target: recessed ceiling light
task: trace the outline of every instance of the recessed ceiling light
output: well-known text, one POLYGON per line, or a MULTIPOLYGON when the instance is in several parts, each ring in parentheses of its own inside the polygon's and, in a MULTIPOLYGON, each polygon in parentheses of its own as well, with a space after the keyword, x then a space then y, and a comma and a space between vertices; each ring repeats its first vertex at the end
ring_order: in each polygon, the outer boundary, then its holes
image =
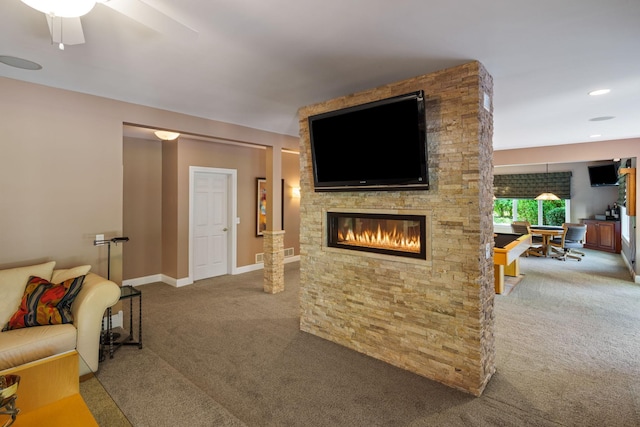
POLYGON ((588 93, 589 95, 594 96, 602 95, 607 94, 610 92, 610 89, 600 89, 598 90, 594 90, 588 93))
POLYGON ((603 121, 610 120, 615 118, 615 116, 600 116, 602 117, 597 117, 589 119, 589 121, 603 121))
POLYGON ((592 138, 595 138, 603 136, 600 134, 593 134, 589 136, 592 138))
POLYGON ((0 62, 13 67, 22 69, 31 70, 38 70, 43 69, 41 65, 31 61, 16 57, 12 56, 0 56, 0 62))

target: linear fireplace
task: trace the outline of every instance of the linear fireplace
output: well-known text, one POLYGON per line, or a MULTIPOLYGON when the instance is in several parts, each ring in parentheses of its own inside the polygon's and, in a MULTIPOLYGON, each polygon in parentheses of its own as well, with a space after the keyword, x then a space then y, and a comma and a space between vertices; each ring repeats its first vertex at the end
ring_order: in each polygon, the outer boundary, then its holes
POLYGON ((426 215, 375 213, 333 212, 327 212, 327 245, 330 247, 420 259, 426 259, 427 249, 426 215))

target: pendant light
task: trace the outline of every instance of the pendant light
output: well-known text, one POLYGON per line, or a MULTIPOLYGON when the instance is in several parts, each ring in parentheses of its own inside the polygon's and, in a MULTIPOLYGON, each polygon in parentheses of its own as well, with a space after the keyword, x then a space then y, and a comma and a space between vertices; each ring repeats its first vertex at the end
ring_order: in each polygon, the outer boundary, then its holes
MULTIPOLYGON (((558 196, 557 196, 553 193, 547 192, 543 192, 534 199, 537 200, 560 200, 558 196)), ((545 185, 547 191, 549 189, 548 182, 548 163, 546 166, 545 185)))

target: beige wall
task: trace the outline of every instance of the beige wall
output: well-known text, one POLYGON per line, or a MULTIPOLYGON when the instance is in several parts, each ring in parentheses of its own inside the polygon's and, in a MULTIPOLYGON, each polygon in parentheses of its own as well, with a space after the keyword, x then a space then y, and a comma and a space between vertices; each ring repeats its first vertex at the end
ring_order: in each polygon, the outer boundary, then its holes
POLYGON ((526 148, 522 149, 498 150, 494 151, 494 166, 513 165, 544 164, 609 160, 616 158, 640 157, 640 138, 632 138, 621 140, 612 140, 574 144, 526 148))
MULTIPOLYGON (((122 121, 117 119, 118 112, 117 103, 71 92, 0 78, 0 132, 2 136, 0 162, 0 266, 9 266, 54 259, 59 267, 68 267, 79 264, 91 264, 96 272, 107 276, 107 246, 93 247, 96 234, 103 233, 109 238, 122 233, 122 121)), ((112 278, 118 280, 119 249, 113 248, 112 278)))
MULTIPOLYGON (((559 170, 557 164, 566 163, 585 162, 589 163, 617 158, 629 158, 633 160, 632 166, 637 168, 637 160, 640 156, 640 137, 621 140, 612 140, 564 145, 494 151, 494 165, 499 170, 507 170, 499 166, 519 166, 510 170, 517 170, 533 164, 539 165, 549 163, 550 171, 559 170)), ((602 189, 590 189, 580 196, 582 201, 590 207, 585 207, 583 212, 577 211, 577 217, 590 216, 603 210, 610 201, 612 194, 602 189)), ((629 225, 631 238, 628 242, 623 239, 623 252, 628 263, 635 260, 635 248, 640 238, 640 231, 636 226, 636 217, 630 217, 629 225)), ((629 267, 634 271, 637 281, 640 276, 640 268, 637 264, 629 267)), ((572 186, 584 171, 580 170, 579 175, 572 177, 572 186)), ((640 183, 640 175, 636 173, 636 189, 640 183)), ((572 211, 574 201, 572 196, 572 211)), ((636 197, 636 207, 638 202, 636 197)), ((579 207, 581 203, 576 203, 579 207)))
MULTIPOLYGON (((257 206, 256 179, 266 175, 266 150, 260 148, 179 138, 179 201, 180 240, 178 244, 179 253, 188 254, 189 204, 188 196, 189 190, 189 166, 233 169, 237 170, 237 210, 240 223, 237 227, 237 267, 255 264, 255 255, 263 252, 263 237, 256 236, 256 214, 257 206)), ((297 226, 299 222, 299 206, 287 203, 286 189, 284 197, 286 216, 289 220, 291 232, 285 234, 285 243, 295 248, 297 254, 299 251, 299 239, 297 226)), ((289 182, 299 182, 299 170, 298 155, 283 153, 282 175, 285 180, 285 185, 289 182)), ((188 257, 181 257, 179 261, 178 278, 188 277, 188 257)))
POLYGON ((285 232, 284 241, 284 249, 293 248, 295 255, 299 255, 300 207, 300 198, 292 197, 292 189, 295 187, 300 188, 300 162, 299 155, 284 152, 282 156, 282 177, 285 183, 283 196, 284 208, 284 227, 285 232))
POLYGON ((179 237, 179 228, 178 205, 179 201, 178 186, 179 169, 178 164, 178 141, 162 141, 162 228, 161 232, 162 238, 162 266, 161 273, 173 278, 177 278, 178 270, 178 259, 176 253, 178 249, 179 237))
MULTIPOLYGON (((189 167, 194 166, 236 170, 238 183, 237 210, 240 223, 237 227, 237 267, 254 265, 256 253, 263 253, 263 238, 256 236, 256 178, 265 176, 265 149, 257 146, 238 145, 181 137, 177 141, 163 142, 130 138, 124 138, 124 233, 131 239, 123 249, 124 268, 123 279, 129 280, 162 274, 174 279, 185 279, 189 273, 188 255, 189 245, 189 167)), ((299 200, 291 198, 290 186, 299 186, 299 155, 284 152, 282 174, 285 180, 284 200, 287 248, 292 247, 299 254, 299 200)))
POLYGON ((123 280, 148 276, 162 272, 162 161, 162 144, 159 142, 133 138, 125 138, 123 148, 124 179, 123 194, 123 234, 131 239, 123 247, 123 280))
MULTIPOLYGON (((151 108, 0 77, 0 148, 0 268, 48 260, 56 260, 59 266, 64 267, 87 263, 93 265, 93 271, 106 276, 106 247, 93 247, 95 234, 104 233, 107 238, 123 235, 123 127, 125 123, 178 130, 182 132, 241 141, 259 145, 298 149, 300 139, 244 127, 151 108)), ((119 282, 122 277, 121 245, 113 248, 112 278, 119 282)), ((177 263, 173 270, 179 271, 177 263)))
MULTIPOLYGON (((240 223, 237 228, 237 266, 246 266, 255 262, 255 253, 262 252, 262 239, 256 237, 255 228, 255 189, 257 177, 264 177, 265 172, 265 149, 215 143, 179 138, 180 163, 179 202, 181 238, 178 246, 182 252, 188 254, 189 233, 189 166, 231 169, 237 170, 238 189, 237 200, 240 223)), ((188 259, 180 259, 179 278, 188 277, 189 268, 188 259)))

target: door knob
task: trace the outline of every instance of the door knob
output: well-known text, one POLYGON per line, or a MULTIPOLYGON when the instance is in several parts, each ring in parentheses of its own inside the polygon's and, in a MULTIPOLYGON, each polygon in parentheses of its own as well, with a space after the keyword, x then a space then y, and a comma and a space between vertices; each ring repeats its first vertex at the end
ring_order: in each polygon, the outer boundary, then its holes
POLYGON ((223 227, 223 231, 226 231, 224 232, 228 231, 228 229, 226 226, 224 229, 223 227))

